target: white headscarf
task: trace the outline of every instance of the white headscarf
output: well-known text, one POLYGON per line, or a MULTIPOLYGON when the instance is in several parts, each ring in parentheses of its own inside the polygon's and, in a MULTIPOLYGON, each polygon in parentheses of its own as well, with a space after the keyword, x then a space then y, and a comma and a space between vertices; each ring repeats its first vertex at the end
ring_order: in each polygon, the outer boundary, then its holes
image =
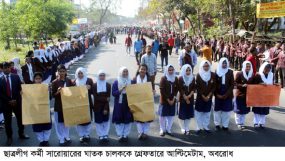
POLYGON ((175 82, 176 75, 175 74, 175 68, 174 70, 172 75, 169 74, 168 70, 171 66, 172 67, 174 68, 174 66, 170 64, 166 66, 164 72, 164 76, 166 76, 167 80, 173 83, 174 82, 175 82))
POLYGON ((183 79, 187 87, 188 86, 192 83, 192 82, 194 78, 192 68, 189 64, 186 64, 182 66, 181 70, 180 75, 183 79), (191 71, 191 74, 190 75, 186 75, 186 71, 189 67, 191 71))
POLYGON ((48 62, 45 57, 44 54, 45 51, 42 49, 38 50, 35 50, 34 53, 34 57, 36 57, 41 63, 48 62))
POLYGON ((268 74, 267 79, 265 76, 264 71, 265 67, 269 64, 268 62, 264 62, 259 69, 259 73, 261 77, 261 78, 265 84, 269 84, 267 85, 273 84, 273 77, 272 68, 268 74))
POLYGON ((76 85, 77 86, 85 86, 87 81, 87 70, 84 68, 80 67, 78 68, 77 69, 75 73, 76 85), (79 75, 79 72, 82 72, 83 73, 83 77, 81 80, 78 75, 79 75))
POLYGON ((14 63, 14 68, 17 70, 21 70, 20 60, 21 59, 17 57, 15 59, 14 57, 11 61, 14 63))
POLYGON ((45 50, 43 49, 38 50, 40 51, 40 57, 43 58, 44 62, 48 62, 48 61, 45 56, 45 50))
MULTIPOLYGON (((127 78, 124 78, 123 75, 123 71, 125 70, 129 70, 125 67, 121 67, 119 70, 118 77, 118 88, 121 89, 123 87, 131 84, 131 80, 129 76, 129 74, 127 78)), ((125 94, 126 92, 127 91, 123 90, 119 98, 119 103, 122 103, 122 94, 125 94)))
POLYGON ((106 74, 103 70, 99 70, 97 74, 98 75, 97 82, 97 93, 104 92, 105 92, 107 91, 106 86, 106 82, 107 84, 106 80, 100 80, 99 77, 101 74, 107 75, 106 74))
POLYGON ((53 53, 50 47, 47 47, 45 51, 45 57, 47 57, 51 62, 53 59, 53 53), (48 52, 48 50, 49 50, 49 51, 48 52))
POLYGON ((61 42, 59 46, 59 49, 61 53, 60 54, 64 52, 65 50, 65 44, 61 42))
POLYGON ((17 73, 17 74, 20 78, 22 82, 23 80, 22 71, 20 63, 20 58, 16 57, 17 58, 13 58, 12 61, 14 64, 14 68, 16 69, 17 73))
POLYGON ((222 84, 225 84, 225 76, 229 69, 229 63, 227 58, 224 57, 220 59, 217 70, 216 72, 219 77, 222 77, 222 84), (226 61, 227 67, 228 68, 223 68, 222 65, 223 67, 223 62, 226 61))
POLYGON ((253 75, 253 69, 252 65, 250 61, 244 61, 242 65, 242 69, 243 75, 246 80, 249 80, 253 75), (251 68, 249 72, 248 73, 247 75, 246 72, 246 65, 249 64, 250 64, 251 68))
POLYGON ((211 63, 207 60, 203 60, 200 65, 199 70, 199 74, 202 80, 206 82, 207 83, 211 78, 211 63), (206 62, 209 66, 209 70, 207 71, 205 71, 203 67, 206 62))

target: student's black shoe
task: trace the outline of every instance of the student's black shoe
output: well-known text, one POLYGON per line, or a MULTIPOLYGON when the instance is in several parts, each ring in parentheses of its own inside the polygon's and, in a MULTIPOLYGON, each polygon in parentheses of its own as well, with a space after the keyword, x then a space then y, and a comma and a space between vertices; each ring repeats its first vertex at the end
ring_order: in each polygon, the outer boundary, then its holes
POLYGON ((43 144, 43 146, 48 147, 49 146, 49 142, 48 141, 44 141, 43 144))
POLYGON ((148 135, 147 134, 143 134, 142 137, 143 141, 144 140, 148 139, 148 135))
POLYGON ((104 138, 103 141, 103 143, 108 143, 109 141, 109 139, 108 138, 104 138))
POLYGON ((24 134, 22 134, 18 136, 20 137, 18 138, 23 139, 29 139, 29 136, 24 134))
POLYGON ((229 129, 225 127, 222 127, 223 131, 229 131, 229 129))
POLYGON ((65 143, 66 145, 70 145, 72 143, 71 139, 65 139, 65 143))
POLYGON ((165 132, 160 132, 160 136, 163 136, 161 137, 165 136, 165 132))
POLYGON ((200 135, 202 131, 203 130, 198 130, 194 133, 196 133, 196 135, 200 135))
POLYGON ((260 124, 260 126, 258 126, 262 129, 265 129, 264 125, 260 124))
POLYGON ((82 143, 84 142, 84 138, 82 137, 81 136, 79 140, 81 144, 82 143))
POLYGON ((254 128, 260 127, 258 125, 258 124, 254 124, 254 128))
POLYGON ((13 139, 12 138, 8 138, 6 144, 7 146, 11 146, 13 142, 13 139))
POLYGON ((170 132, 166 132, 166 135, 173 136, 175 136, 170 132))
POLYGON ((220 131, 221 129, 221 127, 220 126, 216 126, 216 131, 220 131))
POLYGON ((44 146, 44 142, 40 142, 39 146, 41 147, 44 146))
POLYGON ((118 140, 120 143, 124 142, 124 138, 123 137, 119 137, 119 140, 118 140))
POLYGON ((139 140, 143 140, 143 134, 139 134, 138 139, 139 140))
POLYGON ((123 142, 128 142, 128 137, 123 137, 123 142))
POLYGON ((186 131, 185 134, 186 135, 190 135, 190 131, 186 131))

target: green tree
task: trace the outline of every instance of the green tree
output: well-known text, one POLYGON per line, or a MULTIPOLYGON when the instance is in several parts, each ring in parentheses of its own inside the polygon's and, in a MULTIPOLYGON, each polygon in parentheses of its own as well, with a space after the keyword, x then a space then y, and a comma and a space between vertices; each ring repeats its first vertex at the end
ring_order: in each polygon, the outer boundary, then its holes
POLYGON ((16 9, 19 14, 19 23, 27 37, 37 38, 36 39, 45 37, 46 38, 50 36, 56 35, 60 35, 67 29, 69 22, 70 24, 75 15, 73 5, 67 0, 19 0, 16 4, 16 9))

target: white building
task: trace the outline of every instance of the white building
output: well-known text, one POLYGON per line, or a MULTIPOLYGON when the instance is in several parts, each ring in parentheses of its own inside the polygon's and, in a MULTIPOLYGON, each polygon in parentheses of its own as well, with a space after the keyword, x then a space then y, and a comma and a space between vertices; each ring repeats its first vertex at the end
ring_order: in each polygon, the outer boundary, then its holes
POLYGON ((11 3, 9 4, 16 3, 17 0, 3 0, 7 3, 11 3))

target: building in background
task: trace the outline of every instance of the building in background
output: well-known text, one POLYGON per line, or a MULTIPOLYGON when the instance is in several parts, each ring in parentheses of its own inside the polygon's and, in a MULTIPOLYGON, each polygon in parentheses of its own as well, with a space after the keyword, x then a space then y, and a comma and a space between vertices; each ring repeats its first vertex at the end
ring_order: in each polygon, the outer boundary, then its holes
POLYGON ((10 4, 16 3, 17 0, 3 0, 7 3, 11 3, 10 4))

